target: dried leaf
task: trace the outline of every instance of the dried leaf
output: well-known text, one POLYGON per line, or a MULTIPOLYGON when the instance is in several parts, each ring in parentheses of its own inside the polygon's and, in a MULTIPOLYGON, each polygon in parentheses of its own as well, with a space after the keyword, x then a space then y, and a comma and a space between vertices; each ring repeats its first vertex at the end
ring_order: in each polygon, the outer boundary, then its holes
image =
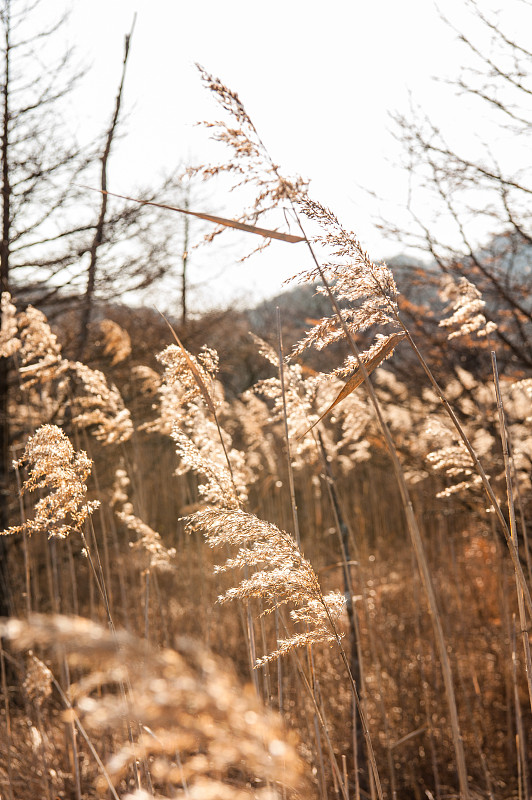
POLYGON ((83 188, 99 192, 103 194, 138 203, 142 205, 147 205, 174 211, 192 216, 227 227, 233 228, 256 234, 266 238, 271 238, 280 240, 289 243, 296 243, 305 241, 304 237, 287 234, 246 224, 241 222, 220 217, 206 214, 168 205, 138 199, 110 192, 92 187, 80 186, 83 188))
MULTIPOLYGON (((364 375, 359 366, 343 387, 333 402, 319 418, 307 429, 296 438, 301 439, 331 412, 333 408, 362 384, 364 380, 364 375)), ((364 363, 365 371, 369 375, 391 354, 399 342, 405 337, 406 333, 400 332, 392 335, 385 340, 382 347, 366 362, 364 363)))

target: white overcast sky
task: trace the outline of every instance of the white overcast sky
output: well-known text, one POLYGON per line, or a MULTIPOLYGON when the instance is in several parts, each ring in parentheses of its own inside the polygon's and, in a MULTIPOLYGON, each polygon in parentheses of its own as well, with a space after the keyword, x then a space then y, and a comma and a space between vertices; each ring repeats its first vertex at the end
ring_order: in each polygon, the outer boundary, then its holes
MULTIPOLYGON (((407 176, 400 168, 400 150, 391 133, 390 111, 408 112, 409 92, 428 114, 469 145, 483 132, 475 130, 475 110, 469 120, 466 108, 457 113, 453 89, 433 78, 456 78, 467 53, 456 43, 456 34, 443 23, 432 0, 319 0, 272 0, 265 4, 244 0, 75 0, 67 32, 80 57, 91 66, 75 107, 80 131, 90 134, 103 130, 110 116, 120 76, 124 37, 137 13, 124 96, 127 115, 127 135, 117 146, 112 157, 110 189, 127 194, 187 161, 199 163, 214 155, 196 121, 220 117, 220 112, 201 84, 193 62, 199 62, 239 94, 274 159, 290 174, 300 173, 312 180, 312 194, 332 207, 375 258, 389 257, 399 250, 398 245, 383 241, 373 223, 378 213, 398 219, 407 193, 407 176), (375 192, 383 201, 371 200, 365 190, 375 192)), ((283 280, 298 270, 301 254, 297 247, 276 243, 259 259, 226 269, 210 297, 234 295, 249 300, 279 292, 283 280)), ((458 26, 474 26, 464 0, 440 0, 440 10, 458 26)), ((210 197, 208 189, 201 209, 223 215, 232 205, 224 196, 210 197)))

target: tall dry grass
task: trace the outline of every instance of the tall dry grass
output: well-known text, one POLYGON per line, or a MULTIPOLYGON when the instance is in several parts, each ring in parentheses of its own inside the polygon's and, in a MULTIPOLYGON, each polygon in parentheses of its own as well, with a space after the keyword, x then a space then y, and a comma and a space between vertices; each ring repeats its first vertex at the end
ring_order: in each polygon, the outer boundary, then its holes
MULTIPOLYGON (((264 215, 266 229, 291 221, 299 247, 307 247, 311 266, 298 276, 331 300, 330 315, 314 323, 289 356, 283 351, 282 318, 268 342, 256 339, 257 358, 270 363, 271 375, 237 398, 227 399, 219 375, 218 353, 211 345, 190 353, 173 331, 158 358, 160 371, 133 362, 134 342, 111 320, 102 326, 107 373, 67 359, 41 311, 16 308, 4 294, 0 354, 13 360, 16 383, 12 397, 14 475, 21 491, 12 495, 12 525, 8 530, 13 619, 3 624, 1 724, 6 745, 0 757, 0 780, 6 797, 91 797, 95 788, 112 797, 319 797, 366 798, 529 797, 531 564, 526 525, 531 511, 532 381, 521 376, 476 377, 457 365, 453 376, 437 380, 401 315, 394 276, 386 264, 375 263, 329 210, 309 197, 304 180, 285 178, 269 155, 238 97, 206 72, 204 77, 230 118, 213 132, 232 152, 230 162, 201 170, 205 177, 225 171, 259 191, 240 221, 251 231, 264 215), (426 385, 406 385, 384 362, 399 349, 410 348, 426 376, 426 385), (343 344, 347 356, 327 373, 314 373, 305 366, 305 352, 343 344), (127 375, 128 405, 111 378, 118 365, 127 375)), ((472 283, 446 284, 441 289, 449 308, 441 322, 452 340, 462 338, 487 365, 491 324, 484 318, 482 300, 472 283)))

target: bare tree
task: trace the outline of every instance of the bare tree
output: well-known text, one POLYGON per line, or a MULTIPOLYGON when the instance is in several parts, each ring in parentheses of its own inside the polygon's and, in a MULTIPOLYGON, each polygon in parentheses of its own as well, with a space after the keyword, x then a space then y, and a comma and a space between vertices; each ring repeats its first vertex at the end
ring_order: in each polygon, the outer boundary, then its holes
MULTIPOLYGON (((100 294, 108 300, 129 291, 148 286, 166 274, 173 264, 178 271, 180 264, 176 248, 176 231, 158 225, 162 212, 136 203, 126 204, 105 201, 103 211, 98 194, 82 189, 82 185, 97 185, 97 169, 105 171, 112 141, 116 133, 121 96, 119 92, 112 122, 101 142, 80 144, 69 134, 67 121, 69 101, 83 72, 77 67, 71 50, 56 56, 65 17, 61 16, 43 28, 36 28, 46 9, 40 0, 0 0, 0 100, 1 130, 0 153, 2 234, 0 248, 0 283, 2 291, 9 291, 22 302, 45 306, 49 317, 62 308, 79 304, 84 294, 89 313, 84 325, 86 331, 94 299, 100 294)), ((0 358, 0 526, 7 527, 9 487, 10 440, 8 411, 9 359, 0 358)), ((162 193, 175 202, 180 186, 179 179, 173 176, 155 190, 137 192, 144 199, 160 199, 162 193)))
POLYGON ((76 184, 94 159, 94 151, 81 146, 66 134, 66 125, 63 117, 64 103, 81 77, 82 71, 76 68, 71 51, 64 52, 59 58, 52 55, 52 41, 65 21, 65 16, 60 18, 38 33, 33 30, 33 15, 37 13, 41 1, 2 0, 0 7, 0 23, 2 27, 2 45, 1 52, 3 71, 1 88, 2 122, 1 164, 2 170, 2 235, 1 266, 3 287, 28 284, 42 285, 53 280, 60 283, 76 255, 76 247, 72 245, 86 235, 88 225, 70 220, 64 209, 81 194, 76 184))
POLYGON ((395 116, 397 136, 404 146, 405 164, 410 174, 411 188, 409 207, 412 223, 408 230, 386 224, 381 226, 403 243, 427 252, 443 271, 466 276, 482 291, 486 303, 487 315, 498 324, 497 335, 508 365, 518 369, 532 367, 532 225, 530 211, 532 196, 532 167, 525 145, 529 148, 532 131, 532 51, 527 45, 527 33, 532 27, 532 5, 526 0, 510 0, 505 6, 506 17, 501 19, 476 0, 466 0, 473 19, 472 33, 456 30, 456 35, 468 54, 468 64, 452 84, 456 91, 455 123, 462 124, 461 108, 478 111, 478 143, 474 154, 449 143, 449 136, 419 109, 412 107, 409 113, 395 116), (454 226, 454 237, 439 234, 437 221, 425 215, 428 207, 437 208, 436 215, 454 226), (506 144, 498 156, 495 147, 480 142, 485 136, 488 119, 498 140, 506 144), (522 36, 512 35, 503 26, 511 19, 512 11, 520 13, 522 36), (488 234, 484 243, 479 245, 479 222, 488 234), (524 159, 515 165, 517 151, 524 159))
POLYGON ((78 360, 82 359, 84 347, 87 337, 92 311, 94 294, 96 286, 96 268, 99 248, 103 241, 108 199, 107 190, 107 170, 111 149, 118 124, 131 39, 135 23, 135 18, 130 32, 125 38, 124 54, 121 78, 116 98, 114 110, 106 137, 104 149, 101 158, 101 204, 93 239, 90 250, 90 259, 87 274, 87 283, 81 310, 81 315, 78 345, 78 360))

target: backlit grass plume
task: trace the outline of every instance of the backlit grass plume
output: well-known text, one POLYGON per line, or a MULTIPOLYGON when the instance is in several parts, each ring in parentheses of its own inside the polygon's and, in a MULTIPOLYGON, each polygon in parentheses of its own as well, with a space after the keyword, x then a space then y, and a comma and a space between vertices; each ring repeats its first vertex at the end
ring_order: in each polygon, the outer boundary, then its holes
POLYGON ((491 321, 487 323, 486 316, 482 313, 485 306, 485 302, 479 290, 463 275, 457 282, 451 275, 445 275, 442 279, 440 298, 448 303, 447 311, 453 311, 452 315, 441 320, 439 324, 441 327, 454 328, 448 335, 449 339, 460 337, 473 333, 478 337, 486 337, 497 329, 497 324, 491 321))
MULTIPOLYGON (((288 178, 282 175, 277 166, 271 161, 256 129, 237 94, 226 86, 217 78, 198 65, 203 82, 229 117, 228 121, 222 120, 204 123, 212 132, 212 138, 226 146, 232 154, 230 158, 219 164, 192 168, 190 172, 201 176, 204 180, 221 175, 229 175, 233 181, 233 189, 244 186, 253 186, 255 191, 255 199, 242 213, 238 220, 255 225, 261 216, 278 210, 284 206, 288 207, 306 189, 306 181, 298 176, 288 178)), ((268 238, 259 248, 265 248, 272 240, 268 238)), ((223 229, 219 229, 207 238, 210 240, 223 229)), ((286 224, 286 219, 281 216, 282 223, 286 224)))
POLYGON ((100 331, 103 337, 103 353, 110 359, 113 366, 122 362, 131 355, 131 340, 127 331, 115 322, 109 319, 104 319, 99 323, 100 331))
POLYGON ((175 548, 165 548, 160 534, 147 524, 134 513, 133 506, 129 499, 128 493, 131 483, 126 470, 121 466, 116 470, 111 503, 117 517, 131 533, 136 534, 136 540, 128 542, 131 550, 140 556, 143 567, 145 573, 154 570, 172 570, 176 567, 173 562, 176 555, 175 548))
MULTIPOLYGON (((299 199, 299 206, 304 215, 318 226, 319 232, 311 240, 326 249, 325 261, 319 266, 315 266, 295 276, 299 282, 318 283, 317 291, 325 295, 326 291, 320 283, 323 276, 328 280, 338 301, 349 305, 342 309, 342 316, 352 334, 375 325, 386 326, 395 323, 397 288, 391 271, 385 264, 372 261, 354 233, 343 228, 337 217, 326 207, 305 195, 299 199)), ((346 336, 335 315, 321 321, 312 328, 293 351, 297 355, 311 345, 319 349, 346 336)))
POLYGON ((101 371, 90 368, 80 362, 69 362, 68 374, 75 391, 70 402, 74 424, 80 428, 89 428, 96 439, 107 445, 125 442, 130 438, 133 432, 133 425, 129 410, 125 407, 120 393, 114 384, 109 384, 101 371))
MULTIPOLYGON (((243 213, 242 219, 255 222, 263 214, 275 210, 283 212, 285 219, 295 219, 300 233, 310 249, 314 266, 296 276, 301 282, 317 283, 317 291, 327 295, 331 290, 342 307, 341 314, 349 336, 377 325, 382 327, 397 326, 397 289, 391 270, 383 263, 373 262, 364 250, 354 233, 345 230, 335 215, 327 208, 309 197, 307 182, 299 178, 286 178, 272 159, 238 96, 219 80, 200 68, 203 81, 229 116, 229 122, 219 120, 208 125, 214 132, 211 138, 228 146, 232 157, 222 164, 194 170, 205 178, 227 173, 237 177, 232 188, 245 185, 254 187, 256 198, 254 204, 243 213), (307 236, 300 221, 303 216, 322 231, 318 236, 307 236), (326 248, 326 260, 320 265, 312 249, 313 245, 326 248)), ((294 348, 294 355, 298 355, 311 346, 321 349, 330 344, 346 337, 346 331, 335 313, 318 322, 294 348)), ((385 332, 367 353, 361 354, 362 361, 373 361, 366 371, 371 372, 386 358, 391 356, 402 335, 385 332)), ((344 366, 344 375, 350 374, 360 367, 358 360, 350 357, 344 366)), ((360 385, 364 377, 362 372, 361 377, 354 376, 360 385)))
POLYGON ((17 328, 14 332, 14 339, 18 338, 20 343, 18 347, 19 369, 24 389, 34 385, 49 382, 64 372, 67 365, 61 354, 61 348, 56 336, 52 331, 43 312, 29 305, 25 310, 18 313, 17 318, 17 328))
POLYGON ((87 487, 85 482, 91 471, 92 462, 84 451, 75 452, 73 446, 64 432, 55 425, 44 425, 28 440, 24 453, 17 466, 28 463, 29 475, 22 488, 22 492, 32 492, 38 490, 47 490, 47 494, 36 503, 34 519, 27 520, 21 525, 10 527, 3 534, 31 533, 45 533, 50 537, 64 538, 74 531, 79 531, 87 519, 99 505, 98 501, 86 501, 87 487))
MULTIPOLYGON (((333 434, 333 429, 322 428, 322 437, 328 456, 338 458, 343 447, 349 454, 346 464, 350 469, 352 456, 356 461, 366 458, 368 442, 363 438, 370 419, 367 406, 353 391, 355 380, 359 380, 359 371, 345 384, 333 374, 315 373, 306 376, 300 364, 288 360, 284 366, 284 403, 283 398, 283 387, 278 377, 267 378, 255 384, 253 391, 273 402, 270 422, 274 423, 283 420, 285 412, 289 437, 292 441, 292 465, 294 469, 305 469, 314 463, 321 463, 318 449, 311 432, 318 423, 327 416, 333 424, 341 420, 342 428, 341 440, 333 434), (315 408, 324 409, 318 416, 315 412, 315 408)), ((276 353, 266 342, 255 336, 255 340, 259 348, 259 353, 278 369, 279 359, 276 353)))
MULTIPOLYGON (((287 741, 280 717, 264 708, 251 687, 242 687, 227 664, 211 654, 197 641, 176 637, 173 649, 152 649, 143 641, 125 632, 112 632, 93 622, 77 617, 35 615, 29 622, 12 619, 0 626, 0 632, 20 649, 39 646, 67 659, 79 678, 70 688, 66 716, 81 729, 100 739, 103 733, 109 734, 113 752, 97 782, 97 790, 104 792, 109 788, 115 798, 128 788, 128 771, 135 762, 146 765, 155 796, 177 798, 278 798, 276 786, 283 785, 284 792, 298 788, 301 782, 301 765, 293 745, 287 741), (128 742, 124 729, 126 719, 138 733, 133 742, 128 742), (115 691, 119 683, 128 686, 127 694, 115 691)), ((137 790, 135 797, 153 797, 152 791, 137 790)))
MULTIPOLYGON (((289 438, 294 441, 292 453, 294 460, 293 466, 298 466, 316 459, 316 449, 311 437, 298 442, 299 434, 309 428, 309 422, 313 417, 313 411, 317 391, 324 382, 324 376, 320 374, 304 377, 303 370, 300 364, 288 362, 284 364, 282 385, 279 375, 258 381, 253 388, 253 392, 270 401, 272 405, 271 418, 272 423, 282 422, 286 415, 286 422, 289 438)), ((254 335, 258 351, 278 372, 279 368, 279 356, 268 343, 254 335)))
POLYGON ((197 357, 187 351, 176 337, 177 344, 170 345, 157 357, 165 366, 163 381, 159 389, 160 402, 157 419, 148 425, 148 429, 169 432, 174 440, 181 463, 177 471, 179 475, 192 470, 205 479, 199 486, 199 491, 205 501, 226 507, 236 508, 247 500, 247 484, 253 480, 253 474, 246 466, 244 454, 232 447, 231 436, 221 427, 218 416, 225 406, 223 387, 216 379, 218 368, 218 355, 216 350, 204 346, 197 357))
POLYGON ((292 606, 290 617, 294 623, 301 625, 300 630, 279 640, 275 649, 257 662, 257 666, 275 659, 297 647, 314 644, 337 641, 338 637, 335 624, 344 610, 346 600, 339 592, 333 592, 323 595, 316 575, 309 561, 305 559, 291 534, 281 530, 274 525, 241 510, 217 509, 211 508, 192 515, 186 519, 188 530, 199 530, 204 534, 209 545, 214 548, 228 545, 239 548, 236 555, 214 569, 219 573, 241 569, 254 570, 252 576, 245 579, 219 597, 219 602, 224 603, 236 599, 247 600, 260 598, 265 606, 264 613, 269 613, 286 605, 292 606))
POLYGON ((7 292, 2 292, 0 300, 1 308, 0 345, 0 357, 11 357, 20 347, 20 342, 17 338, 17 318, 16 307, 11 301, 11 295, 7 292))
POLYGON ((223 448, 219 439, 216 425, 204 414, 199 414, 194 417, 195 427, 188 433, 178 426, 174 426, 172 434, 181 463, 175 474, 182 475, 189 471, 195 472, 202 480, 198 487, 199 493, 205 502, 227 508, 237 508, 247 500, 247 479, 252 480, 252 471, 246 468, 244 455, 230 446, 230 438, 225 432, 221 431, 224 442, 223 448))
POLYGON ((16 314, 8 295, 4 293, 3 304, 7 316, 0 340, 0 356, 16 354, 21 386, 26 396, 26 402, 34 405, 40 422, 61 421, 69 418, 76 427, 89 429, 94 436, 105 445, 127 441, 133 433, 133 425, 130 414, 116 386, 108 382, 104 374, 79 362, 74 362, 64 358, 57 337, 52 331, 43 312, 30 306, 16 314))

